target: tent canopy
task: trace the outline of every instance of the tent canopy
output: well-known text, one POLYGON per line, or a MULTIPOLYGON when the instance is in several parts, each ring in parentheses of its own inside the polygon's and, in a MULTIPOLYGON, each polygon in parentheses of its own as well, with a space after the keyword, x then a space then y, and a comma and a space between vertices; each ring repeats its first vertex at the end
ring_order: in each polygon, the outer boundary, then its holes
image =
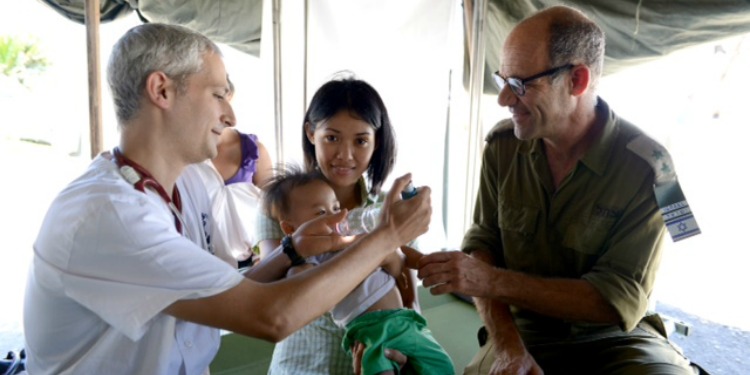
MULTIPOLYGON (((607 38, 605 73, 610 73, 625 67, 655 58, 685 47, 750 32, 750 3, 746 0, 623 0, 619 1, 601 0, 489 0, 485 26, 486 71, 492 72, 498 61, 501 44, 514 24, 537 10, 553 5, 566 4, 582 10, 600 24, 605 31, 607 38)), ((101 22, 107 22, 136 11, 144 22, 159 22, 183 25, 206 35, 214 40, 231 46, 241 51, 258 56, 260 48, 263 0, 123 0, 100 0, 101 22)), ((41 0, 66 17, 76 22, 84 23, 85 0, 41 0)), ((425 17, 430 17, 431 13, 427 10, 421 14, 425 17)))
POLYGON ((497 64, 501 44, 514 24, 537 10, 553 5, 566 4, 581 10, 597 22, 605 30, 607 46, 606 50, 605 73, 610 73, 631 65, 662 56, 679 49, 699 44, 750 32, 750 3, 745 0, 725 0, 721 1, 703 0, 622 0, 618 1, 604 0, 575 0, 563 2, 558 0, 491 0, 489 5, 486 59, 490 64, 497 64))

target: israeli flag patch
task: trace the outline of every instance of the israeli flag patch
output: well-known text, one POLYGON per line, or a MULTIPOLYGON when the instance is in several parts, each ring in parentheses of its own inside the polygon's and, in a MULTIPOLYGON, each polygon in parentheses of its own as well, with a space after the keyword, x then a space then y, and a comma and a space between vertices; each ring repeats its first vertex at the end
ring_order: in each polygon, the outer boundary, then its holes
POLYGON ((643 134, 628 143, 627 148, 648 162, 654 170, 655 176, 654 193, 668 231, 674 242, 688 238, 701 233, 697 223, 678 182, 671 157, 665 148, 657 142, 643 134))
POLYGON ((674 242, 682 240, 701 233, 700 229, 679 185, 678 181, 675 179, 654 186, 655 195, 668 231, 674 242))

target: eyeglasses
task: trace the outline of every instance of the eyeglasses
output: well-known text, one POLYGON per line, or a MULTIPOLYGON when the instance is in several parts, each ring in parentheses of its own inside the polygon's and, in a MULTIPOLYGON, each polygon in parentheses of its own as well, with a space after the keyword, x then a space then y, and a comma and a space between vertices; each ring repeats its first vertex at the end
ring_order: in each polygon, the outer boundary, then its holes
POLYGON ((534 80, 547 76, 552 76, 562 71, 572 69, 575 65, 573 64, 568 64, 556 67, 539 73, 527 78, 522 78, 510 77, 506 79, 501 76, 497 70, 492 76, 497 87, 501 92, 506 85, 510 85, 512 92, 519 97, 525 96, 526 90, 526 84, 534 80))

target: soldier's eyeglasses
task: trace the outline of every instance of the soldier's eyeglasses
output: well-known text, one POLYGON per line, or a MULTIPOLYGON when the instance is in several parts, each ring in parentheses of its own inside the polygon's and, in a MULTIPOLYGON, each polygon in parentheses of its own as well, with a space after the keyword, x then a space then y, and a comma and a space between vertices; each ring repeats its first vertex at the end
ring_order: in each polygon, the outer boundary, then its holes
POLYGON ((506 85, 510 85, 510 88, 514 94, 520 97, 524 96, 526 92, 526 84, 537 79, 548 76, 552 76, 560 72, 573 68, 576 65, 570 64, 556 67, 531 76, 527 78, 519 78, 515 77, 503 78, 497 70, 492 76, 497 87, 501 92, 506 85))

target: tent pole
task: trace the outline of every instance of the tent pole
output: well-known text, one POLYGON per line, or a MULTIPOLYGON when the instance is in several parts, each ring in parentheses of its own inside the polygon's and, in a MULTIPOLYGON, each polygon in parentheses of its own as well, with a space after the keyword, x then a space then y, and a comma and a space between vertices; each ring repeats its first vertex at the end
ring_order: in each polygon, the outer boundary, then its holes
POLYGON ((482 146, 482 135, 481 104, 484 80, 485 52, 484 24, 488 6, 488 0, 474 0, 473 5, 469 8, 473 14, 473 19, 471 25, 471 33, 469 39, 471 43, 470 78, 470 99, 469 128, 467 154, 467 169, 464 211, 464 230, 468 229, 472 222, 472 213, 476 197, 480 153, 482 146))
POLYGON ((465 44, 470 50, 468 51, 470 60, 474 58, 473 54, 472 33, 474 32, 473 25, 473 19, 474 15, 473 13, 474 7, 473 0, 467 0, 463 2, 464 18, 465 44))
POLYGON ((281 55, 281 0, 271 0, 272 4, 273 34, 272 32, 273 44, 274 90, 275 131, 276 151, 276 159, 278 163, 284 163, 283 140, 282 102, 282 92, 281 55))
POLYGON ((303 46, 304 50, 303 56, 303 81, 302 79, 303 89, 302 87, 303 92, 302 113, 306 113, 307 104, 308 98, 307 94, 308 86, 307 88, 308 80, 308 72, 309 52, 308 48, 309 44, 309 12, 310 2, 309 0, 305 0, 304 7, 304 23, 303 30, 304 36, 303 38, 304 42, 303 46))
POLYGON ((100 15, 100 0, 85 0, 85 21, 87 36, 88 71, 89 97, 90 150, 92 159, 98 155, 103 149, 102 125, 101 102, 101 83, 99 47, 100 43, 99 35, 100 15))

